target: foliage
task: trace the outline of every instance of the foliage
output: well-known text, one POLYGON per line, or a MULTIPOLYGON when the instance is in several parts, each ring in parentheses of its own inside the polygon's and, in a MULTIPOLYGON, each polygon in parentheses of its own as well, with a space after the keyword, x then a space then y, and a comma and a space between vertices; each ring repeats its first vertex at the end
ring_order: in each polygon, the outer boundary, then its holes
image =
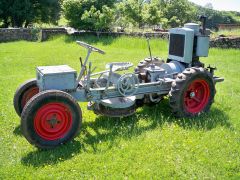
POLYGON ((144 11, 144 15, 145 23, 146 23, 150 25, 156 25, 160 23, 163 23, 164 19, 163 21, 163 13, 159 7, 157 2, 156 1, 152 1, 152 2, 148 4, 145 13, 144 11))
POLYGON ((132 0, 126 0, 121 2, 116 5, 117 9, 117 17, 116 15, 117 21, 116 21, 121 27, 126 27, 130 24, 134 25, 135 26, 141 27, 145 25, 155 25, 162 24, 165 29, 168 20, 163 16, 163 12, 159 5, 159 1, 156 0, 146 3, 146 1, 132 0))
POLYGON ((1 0, 0 3, 0 19, 2 19, 3 23, 3 27, 10 27, 8 26, 16 27, 20 27, 24 26, 26 27, 31 23, 37 22, 50 23, 56 23, 60 16, 60 9, 61 11, 60 4, 61 0, 1 0))
POLYGON ((89 30, 108 30, 111 26, 112 21, 113 23, 113 16, 114 18, 113 12, 115 12, 111 9, 114 5, 115 0, 109 0, 111 1, 105 0, 81 0, 83 1, 77 0, 66 0, 63 2, 63 6, 64 14, 66 18, 69 22, 69 24, 71 27, 89 30))
POLYGON ((94 0, 64 0, 63 7, 65 16, 68 21, 70 26, 80 29, 95 30, 106 30, 110 29, 111 25, 119 26, 123 28, 127 27, 132 26, 140 28, 146 25, 155 25, 162 24, 164 28, 183 26, 185 23, 190 22, 198 21, 198 16, 204 14, 209 17, 208 18, 207 28, 216 28, 218 23, 235 23, 240 22, 240 15, 235 12, 224 12, 213 10, 211 4, 209 4, 205 7, 198 6, 192 3, 187 0, 115 0, 108 1, 94 0))
MULTIPOLYGON (((162 101, 158 106, 138 108, 137 114, 127 118, 110 118, 102 116, 97 116, 92 112, 87 110, 87 103, 80 103, 83 113, 83 122, 80 133, 73 141, 53 150, 44 151, 38 150, 28 143, 22 135, 20 128, 20 119, 14 111, 12 100, 14 92, 19 85, 26 80, 36 76, 35 69, 38 66, 67 64, 77 70, 79 69, 79 56, 85 57, 87 51, 75 43, 75 39, 70 39, 66 37, 62 37, 42 43, 30 42, 20 42, 0 43, 0 139, 0 179, 239 179, 240 165, 240 113, 239 109, 240 93, 239 77, 240 55, 239 50, 227 49, 210 49, 210 57, 201 59, 207 64, 214 64, 218 67, 217 75, 225 78, 225 82, 217 85, 217 92, 214 103, 209 113, 193 119, 176 119, 172 117, 167 98, 162 101)), ((148 55, 146 39, 121 37, 122 38, 104 37, 97 38, 91 36, 81 37, 76 39, 87 42, 106 51, 104 56, 94 52, 89 59, 98 70, 104 70, 105 64, 114 61, 122 62, 131 61, 135 65, 148 55)), ((151 43, 153 55, 167 58, 167 42, 159 39, 152 39, 151 43)))
POLYGON ((197 16, 203 14, 208 17, 207 28, 216 29, 219 23, 240 23, 240 13, 231 11, 228 12, 224 11, 217 11, 212 9, 212 5, 210 3, 203 7, 197 5, 186 0, 0 0, 0 25, 3 27, 22 27, 34 23, 51 23, 56 24, 60 17, 61 13, 61 7, 62 5, 63 14, 71 27, 79 29, 101 31, 108 31, 115 25, 124 28, 131 26, 142 28, 142 27, 162 24, 164 28, 177 27, 182 25, 187 22, 195 22, 198 20, 197 16))
POLYGON ((144 21, 143 12, 146 7, 143 0, 140 1, 136 0, 126 0, 124 1, 119 3, 118 5, 121 16, 124 16, 126 20, 130 23, 134 25, 138 25, 140 28, 144 23, 144 21))
POLYGON ((238 16, 233 17, 235 16, 229 12, 219 11, 207 8, 204 8, 200 6, 197 6, 197 14, 203 14, 208 17, 207 24, 206 24, 208 28, 214 29, 218 29, 218 24, 235 24, 239 22, 235 17, 237 17, 238 16))
POLYGON ((232 11, 228 12, 225 13, 227 13, 231 16, 237 21, 240 22, 240 12, 237 12, 232 11))
POLYGON ((168 20, 168 25, 171 27, 177 27, 187 22, 190 22, 196 19, 196 9, 186 0, 161 0, 160 3, 160 8, 162 9, 163 13, 163 17, 167 18, 168 20))
POLYGON ((81 20, 88 24, 91 26, 91 30, 102 31, 108 30, 109 29, 112 22, 113 22, 114 16, 114 11, 107 6, 106 5, 102 6, 102 11, 96 9, 93 5, 88 12, 86 9, 82 16, 81 20))

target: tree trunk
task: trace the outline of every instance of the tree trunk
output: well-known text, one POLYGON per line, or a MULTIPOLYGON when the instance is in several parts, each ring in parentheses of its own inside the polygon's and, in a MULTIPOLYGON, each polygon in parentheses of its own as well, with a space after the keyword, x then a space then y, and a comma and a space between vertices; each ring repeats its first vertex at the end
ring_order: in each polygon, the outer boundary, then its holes
POLYGON ((10 24, 10 22, 9 22, 7 17, 6 16, 3 20, 3 24, 2 27, 4 28, 8 28, 10 24))
POLYGON ((17 17, 12 17, 12 26, 15 27, 22 27, 23 25, 23 21, 17 17))
POLYGON ((24 27, 27 28, 29 24, 28 20, 27 22, 26 20, 24 27))

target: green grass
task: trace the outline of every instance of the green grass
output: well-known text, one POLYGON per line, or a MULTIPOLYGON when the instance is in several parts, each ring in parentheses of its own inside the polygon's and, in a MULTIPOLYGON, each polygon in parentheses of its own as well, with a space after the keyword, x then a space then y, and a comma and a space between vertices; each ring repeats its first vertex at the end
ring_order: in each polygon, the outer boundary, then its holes
MULTIPOLYGON (((12 101, 15 90, 22 82, 35 76, 35 67, 45 65, 68 64, 72 67, 79 70, 79 56, 85 56, 86 51, 74 43, 74 38, 59 37, 45 43, 32 42, 13 42, 0 44, 0 145, 0 179, 46 179, 77 179, 81 178, 90 179, 110 179, 114 178, 121 179, 129 178, 139 179, 151 178, 158 179, 162 178, 187 179, 191 178, 204 179, 211 179, 240 178, 240 84, 240 50, 210 49, 210 57, 203 60, 206 64, 215 64, 218 68, 217 75, 225 77, 225 82, 217 85, 217 94, 213 105, 209 113, 193 119, 175 119, 171 114, 167 99, 155 107, 144 107, 138 110, 135 116, 119 119, 97 116, 86 108, 86 103, 80 103, 83 113, 83 125, 80 133, 72 142, 53 150, 45 151, 38 150, 27 142, 20 132, 20 119, 14 111, 12 101)), ((131 61, 136 65, 138 61, 149 55, 145 39, 125 38, 103 38, 83 37, 79 39, 101 48, 106 51, 106 55, 93 54, 91 60, 100 70, 104 69, 105 63, 113 61, 131 61)), ((167 42, 154 39, 151 43, 154 55, 167 58, 167 42)))

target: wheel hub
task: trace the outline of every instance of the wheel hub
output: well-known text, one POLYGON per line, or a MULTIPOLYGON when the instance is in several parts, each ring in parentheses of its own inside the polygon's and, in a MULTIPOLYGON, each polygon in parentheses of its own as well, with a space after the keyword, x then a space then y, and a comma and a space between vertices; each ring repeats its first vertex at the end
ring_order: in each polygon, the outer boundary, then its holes
POLYGON ((190 94, 190 98, 194 98, 195 96, 195 92, 191 92, 190 94))
POLYGON ((44 139, 49 140, 56 140, 61 138, 65 136, 69 131, 71 127, 72 121, 72 117, 71 113, 69 109, 65 104, 61 103, 49 103, 44 105, 37 111, 37 112, 34 118, 34 127, 37 134, 44 139))
POLYGON ((57 115, 55 114, 53 114, 53 115, 50 120, 49 118, 47 121, 51 127, 52 128, 56 127, 54 126, 60 123, 61 121, 57 119, 57 115))
POLYGON ((186 110, 191 113, 196 114, 200 112, 205 108, 208 103, 210 95, 210 91, 209 84, 204 80, 199 80, 199 79, 192 82, 187 89, 184 96, 184 102, 186 110))

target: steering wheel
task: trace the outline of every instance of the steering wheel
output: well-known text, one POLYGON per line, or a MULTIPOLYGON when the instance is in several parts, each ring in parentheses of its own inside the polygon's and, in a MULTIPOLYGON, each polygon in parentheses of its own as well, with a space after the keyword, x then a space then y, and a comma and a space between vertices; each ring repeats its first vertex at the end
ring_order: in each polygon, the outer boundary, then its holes
POLYGON ((97 52, 101 54, 105 54, 105 52, 104 51, 99 49, 99 48, 94 47, 84 42, 80 41, 76 41, 77 43, 78 44, 83 47, 89 49, 90 49, 95 52, 97 52))

